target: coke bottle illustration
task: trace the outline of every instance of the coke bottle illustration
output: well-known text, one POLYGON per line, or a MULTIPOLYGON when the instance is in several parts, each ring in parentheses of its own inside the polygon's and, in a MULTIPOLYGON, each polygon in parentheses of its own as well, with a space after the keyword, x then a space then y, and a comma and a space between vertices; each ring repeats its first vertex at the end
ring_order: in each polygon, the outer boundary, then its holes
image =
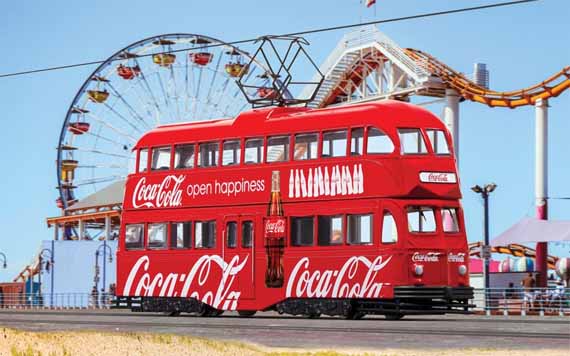
POLYGON ((286 220, 284 216, 281 198, 280 185, 280 171, 272 171, 271 195, 268 207, 267 217, 264 220, 264 233, 267 261, 267 267, 265 275, 265 281, 266 287, 275 288, 279 288, 283 286, 284 281, 283 256, 285 241, 285 230, 286 220))

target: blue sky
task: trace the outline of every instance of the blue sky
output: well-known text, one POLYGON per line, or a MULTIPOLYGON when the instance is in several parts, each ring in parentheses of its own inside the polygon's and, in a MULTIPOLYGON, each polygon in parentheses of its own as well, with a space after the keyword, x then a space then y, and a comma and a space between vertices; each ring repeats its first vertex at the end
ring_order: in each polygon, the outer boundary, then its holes
MULTIPOLYGON (((182 32, 204 34, 227 41, 372 20, 492 3, 494 1, 379 0, 375 9, 367 9, 356 0, 270 1, 178 1, 159 2, 143 0, 120 3, 113 1, 77 2, 79 1, 55 1, 10 2, 3 5, 0 14, 0 36, 3 46, 0 73, 107 58, 117 50, 143 38, 165 33, 182 32)), ((0 242, 0 250, 8 255, 9 269, 0 271, 0 280, 9 280, 30 260, 41 240, 52 238, 52 232, 46 228, 45 217, 57 215, 55 165, 57 140, 65 114, 74 95, 94 67, 84 67, 33 75, 0 79, 0 104, 4 129, 0 131, 0 138, 3 145, 3 168, 0 176, 3 198, 0 219, 3 232, 0 242)), ((403 47, 413 47, 430 53, 461 72, 471 73, 474 61, 486 62, 491 72, 491 87, 496 90, 519 89, 543 80, 570 63, 568 21, 570 9, 564 0, 545 0, 525 5, 382 25, 381 30, 403 47)), ((491 233, 495 236, 526 215, 534 215, 534 108, 492 109, 479 104, 465 102, 461 104, 461 141, 460 166, 469 241, 482 239, 482 203, 467 187, 493 181, 499 185, 491 200, 491 233)), ((570 196, 570 145, 567 138, 570 128, 570 92, 550 101, 549 190, 552 197, 570 196)), ((306 37, 311 43, 310 52, 318 63, 322 63, 344 32, 339 31, 306 37)), ((552 200, 550 204, 551 219, 570 219, 570 201, 552 200)), ((556 253, 569 255, 567 245, 556 249, 556 253)), ((440 115, 442 107, 435 105, 429 108, 440 115)))

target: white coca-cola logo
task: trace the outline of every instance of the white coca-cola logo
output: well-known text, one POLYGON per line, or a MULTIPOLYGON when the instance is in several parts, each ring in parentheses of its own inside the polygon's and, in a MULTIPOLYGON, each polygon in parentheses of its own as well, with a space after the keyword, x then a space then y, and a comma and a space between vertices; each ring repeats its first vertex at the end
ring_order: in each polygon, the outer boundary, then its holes
POLYGON ((465 262, 465 253, 459 253, 455 254, 451 252, 448 255, 448 262, 456 262, 461 263, 465 262))
POLYGON ((245 267, 249 254, 240 262, 239 256, 235 256, 228 262, 224 261, 219 255, 204 255, 199 258, 189 271, 188 274, 170 273, 165 276, 160 272, 152 275, 148 272, 150 267, 150 260, 148 256, 143 256, 139 258, 130 271, 123 290, 123 296, 144 296, 194 298, 221 310, 235 310, 241 293, 231 289, 238 274, 245 267), (205 284, 216 285, 215 281, 211 281, 210 274, 213 267, 219 267, 221 271, 221 278, 218 282, 216 290, 206 290, 202 295, 196 290, 204 288, 205 284), (135 284, 135 279, 138 280, 133 293, 132 289, 135 284), (177 292, 181 287, 181 292, 177 292))
POLYGON ((430 252, 423 254, 424 253, 415 252, 412 257, 412 261, 415 262, 439 262, 439 257, 442 253, 434 252, 430 252))
POLYGON ((288 280, 286 290, 286 297, 333 298, 379 298, 384 283, 377 281, 378 274, 388 263, 392 259, 392 255, 386 259, 380 255, 372 261, 365 257, 361 256, 353 256, 346 261, 343 266, 339 269, 314 270, 310 268, 310 261, 307 256, 299 260, 293 269, 288 280))
POLYGON ((421 172, 420 175, 420 181, 426 183, 446 183, 450 184, 452 183, 456 183, 457 181, 456 175, 453 173, 430 172, 421 172))
POLYGON ((267 233, 280 234, 284 234, 285 232, 285 219, 278 219, 276 220, 267 220, 265 226, 265 232, 267 233))
POLYGON ((181 206, 182 202, 182 192, 181 185, 186 177, 182 175, 178 176, 173 175, 169 175, 164 178, 162 182, 153 184, 146 184, 146 177, 141 178, 137 183, 132 196, 132 204, 134 208, 139 208, 143 207, 150 208, 173 207, 181 206))
POLYGON ((294 169, 290 170, 288 198, 307 198, 323 196, 341 196, 362 194, 364 190, 364 176, 362 168, 362 164, 354 164, 352 168, 347 165, 337 165, 330 168, 330 175, 328 166, 311 168, 306 171, 303 169, 294 169))

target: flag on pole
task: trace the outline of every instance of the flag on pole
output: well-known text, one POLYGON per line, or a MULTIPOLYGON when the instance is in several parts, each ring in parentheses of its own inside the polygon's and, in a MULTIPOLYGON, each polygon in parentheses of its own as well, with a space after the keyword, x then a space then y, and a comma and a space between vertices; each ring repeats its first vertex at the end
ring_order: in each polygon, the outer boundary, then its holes
POLYGON ((366 7, 370 7, 376 3, 376 0, 366 0, 366 7))

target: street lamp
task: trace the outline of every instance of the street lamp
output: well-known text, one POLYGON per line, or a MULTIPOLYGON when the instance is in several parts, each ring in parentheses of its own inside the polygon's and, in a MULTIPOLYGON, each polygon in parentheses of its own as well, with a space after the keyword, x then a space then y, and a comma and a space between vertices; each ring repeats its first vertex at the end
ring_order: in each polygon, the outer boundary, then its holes
POLYGON ((490 283, 489 282, 489 262, 490 252, 489 247, 489 210, 488 199, 490 194, 496 189, 497 185, 493 182, 482 187, 478 185, 473 186, 471 190, 478 194, 481 194, 484 202, 484 244, 481 255, 482 255, 484 262, 484 278, 485 296, 485 300, 486 310, 488 310, 488 295, 487 295, 490 283))
MULTIPOLYGON (((103 244, 99 245, 95 253, 95 264, 96 274, 97 274, 99 269, 98 262, 99 256, 101 252, 100 251, 102 248, 103 258, 103 285, 102 292, 105 293, 106 291, 106 261, 105 263, 106 258, 107 250, 109 251, 109 263, 113 263, 113 258, 112 256, 113 252, 112 248, 108 245, 106 244, 106 240, 104 240, 103 244)), ((95 281, 95 282, 97 286, 98 279, 96 276, 95 281)))
POLYGON ((38 276, 40 300, 40 304, 43 304, 41 298, 41 278, 44 259, 50 259, 46 263, 46 271, 50 272, 50 281, 51 279, 50 288, 50 307, 53 303, 54 285, 54 277, 53 264, 54 266, 53 245, 52 248, 53 249, 45 248, 41 250, 38 257, 39 261, 39 272, 38 276), (48 254, 47 258, 43 257, 46 253, 48 254), (51 267, 51 272, 50 270, 51 267))
POLYGON ((7 259, 5 254, 1 252, 0 253, 0 257, 1 255, 3 259, 2 268, 6 269, 7 267, 7 259))

